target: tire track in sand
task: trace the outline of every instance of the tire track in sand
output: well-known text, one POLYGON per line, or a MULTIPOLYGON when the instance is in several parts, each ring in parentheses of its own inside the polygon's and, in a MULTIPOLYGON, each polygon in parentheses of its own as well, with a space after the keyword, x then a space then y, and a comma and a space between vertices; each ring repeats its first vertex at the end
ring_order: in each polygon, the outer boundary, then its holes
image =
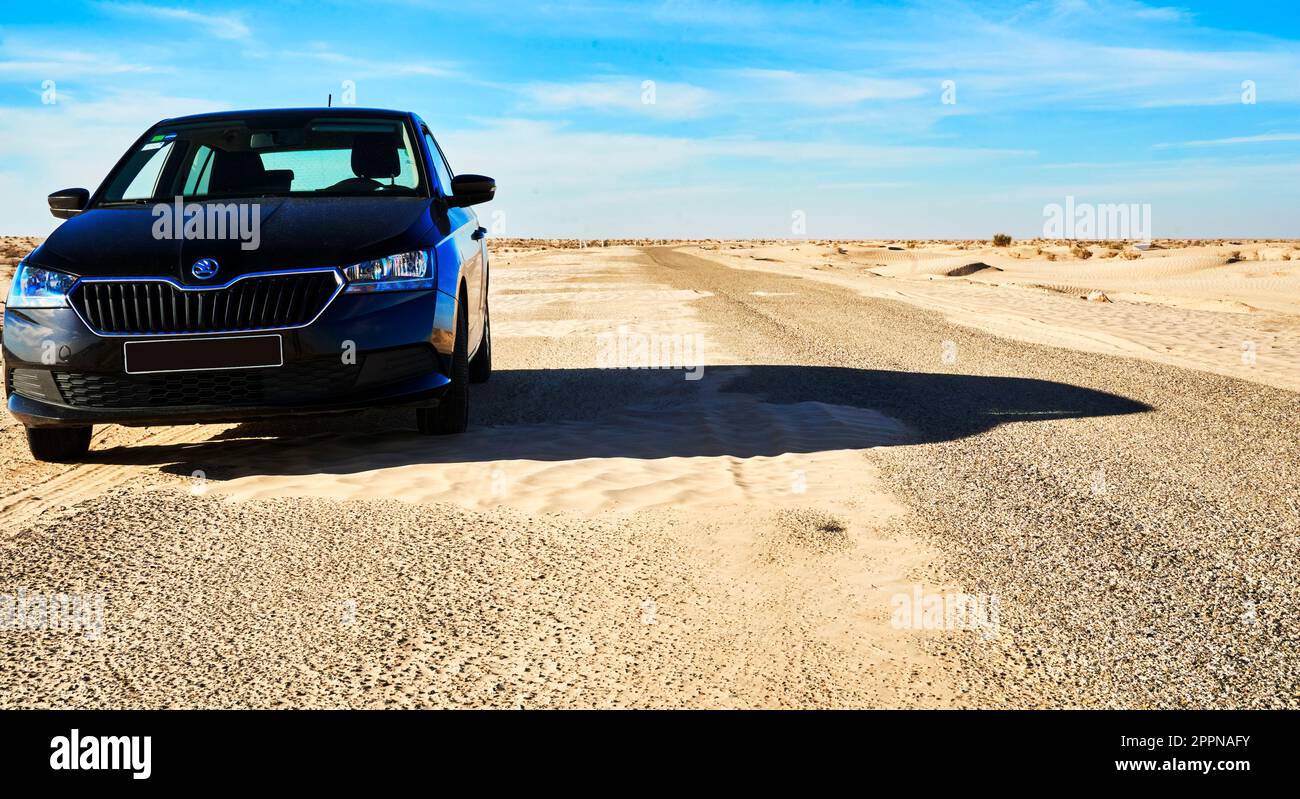
MULTIPOLYGON (((125 464, 100 463, 92 462, 68 464, 66 469, 52 477, 7 493, 0 498, 0 538, 11 538, 35 519, 100 495, 109 488, 122 485, 146 472, 157 474, 156 468, 125 464)), ((92 448, 110 439, 113 447, 147 444, 156 446, 204 440, 222 426, 202 425, 158 428, 130 428, 106 427, 96 433, 92 448)))

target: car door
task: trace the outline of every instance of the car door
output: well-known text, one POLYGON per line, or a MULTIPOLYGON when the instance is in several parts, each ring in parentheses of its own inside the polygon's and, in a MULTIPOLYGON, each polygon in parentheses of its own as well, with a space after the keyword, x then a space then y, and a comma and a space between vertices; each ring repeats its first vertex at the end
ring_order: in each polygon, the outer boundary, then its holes
MULTIPOLYGON (((459 262, 466 286, 466 311, 469 315, 469 351, 473 351, 480 341, 483 329, 485 290, 485 246, 476 215, 472 208, 447 208, 449 233, 439 245, 438 261, 440 265, 449 261, 459 262)), ((438 183, 444 194, 450 195, 452 172, 441 150, 426 126, 422 131, 438 183)))

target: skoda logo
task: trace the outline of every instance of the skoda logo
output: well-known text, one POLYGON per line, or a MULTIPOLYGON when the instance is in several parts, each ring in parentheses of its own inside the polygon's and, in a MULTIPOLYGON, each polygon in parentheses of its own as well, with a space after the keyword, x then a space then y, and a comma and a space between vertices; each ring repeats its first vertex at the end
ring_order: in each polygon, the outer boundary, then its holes
POLYGON ((217 260, 206 258, 195 262, 191 268, 191 272, 195 278, 202 280, 210 279, 218 274, 219 266, 217 260))

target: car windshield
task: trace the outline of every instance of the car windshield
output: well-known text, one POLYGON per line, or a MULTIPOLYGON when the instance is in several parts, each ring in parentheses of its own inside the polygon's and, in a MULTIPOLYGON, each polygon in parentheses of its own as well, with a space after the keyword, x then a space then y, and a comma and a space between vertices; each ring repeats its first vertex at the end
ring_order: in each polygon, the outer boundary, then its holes
POLYGON ((98 204, 107 205, 170 201, 177 197, 201 199, 272 196, 326 197, 345 196, 427 196, 425 185, 407 126, 402 120, 378 117, 288 116, 244 120, 230 119, 157 127, 111 176, 98 204))

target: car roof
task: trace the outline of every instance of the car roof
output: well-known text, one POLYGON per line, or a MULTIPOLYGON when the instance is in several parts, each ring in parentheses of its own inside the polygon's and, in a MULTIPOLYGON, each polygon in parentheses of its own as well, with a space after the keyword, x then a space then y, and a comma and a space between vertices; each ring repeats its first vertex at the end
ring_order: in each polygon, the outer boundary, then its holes
POLYGON ((279 115, 287 113, 306 113, 323 116, 336 116, 353 117, 357 116, 396 117, 409 118, 415 116, 410 112, 390 109, 370 108, 363 108, 352 106, 320 107, 254 109, 213 112, 163 119, 155 125, 177 124, 210 121, 219 121, 223 119, 254 119, 279 115))

